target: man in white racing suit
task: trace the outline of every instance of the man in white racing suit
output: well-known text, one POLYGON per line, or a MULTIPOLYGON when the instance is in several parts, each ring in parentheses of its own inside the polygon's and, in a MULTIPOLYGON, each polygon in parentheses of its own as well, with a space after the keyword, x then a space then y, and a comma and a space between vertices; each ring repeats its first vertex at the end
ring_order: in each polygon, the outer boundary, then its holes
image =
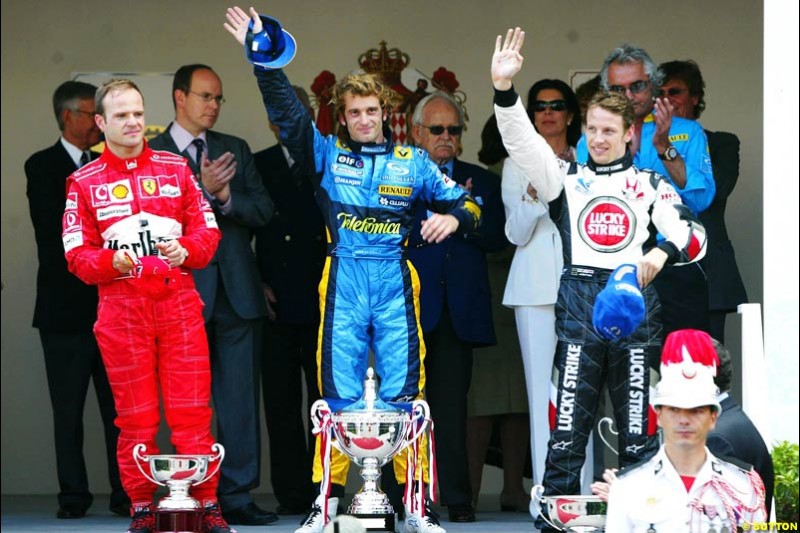
POLYGON ((556 331, 559 339, 553 366, 557 393, 551 405, 551 435, 543 484, 547 495, 580 493, 580 471, 585 459, 585 447, 594 423, 597 400, 604 383, 610 392, 619 431, 619 457, 622 467, 649 457, 657 450, 655 413, 649 403, 649 391, 657 381, 661 342, 658 298, 650 283, 665 264, 687 263, 703 258, 706 242, 702 226, 666 179, 656 173, 635 168, 627 145, 633 135, 634 111, 629 101, 618 94, 599 93, 589 104, 586 122, 586 138, 590 156, 586 165, 564 162, 556 158, 546 141, 535 131, 512 84, 512 77, 520 71, 523 59, 519 52, 525 36, 519 28, 509 31, 504 41, 498 36, 491 70, 495 93, 495 112, 504 144, 512 160, 521 167, 542 201, 551 202, 551 213, 563 238, 564 265, 556 308, 556 331), (612 270, 624 263, 637 265, 637 280, 646 301, 646 318, 631 335, 610 341, 597 333, 591 324, 595 297, 604 287, 612 270))

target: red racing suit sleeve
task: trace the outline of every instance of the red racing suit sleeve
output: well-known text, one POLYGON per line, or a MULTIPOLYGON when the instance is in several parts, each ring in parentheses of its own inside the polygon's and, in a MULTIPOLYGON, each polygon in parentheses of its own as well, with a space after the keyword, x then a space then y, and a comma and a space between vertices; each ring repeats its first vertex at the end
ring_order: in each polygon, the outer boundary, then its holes
POLYGON ((183 234, 178 240, 187 251, 188 255, 183 265, 185 268, 198 269, 203 268, 208 265, 215 253, 221 236, 212 208, 203 195, 197 181, 187 165, 180 174, 183 203, 183 234))
POLYGON ((69 271, 74 274, 85 283, 93 285, 109 283, 121 274, 114 268, 112 262, 115 251, 104 247, 104 242, 97 221, 91 208, 88 195, 89 191, 84 189, 74 172, 67 180, 67 197, 64 214, 62 220, 62 238, 69 271))

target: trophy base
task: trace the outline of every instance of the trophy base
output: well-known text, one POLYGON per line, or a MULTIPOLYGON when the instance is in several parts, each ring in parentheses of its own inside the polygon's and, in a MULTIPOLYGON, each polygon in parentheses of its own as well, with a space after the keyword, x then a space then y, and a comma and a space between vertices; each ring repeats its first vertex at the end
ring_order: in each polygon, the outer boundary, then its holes
POLYGON ((367 531, 388 531, 395 532, 396 522, 396 515, 393 513, 369 514, 348 513, 349 516, 352 516, 358 520, 362 527, 367 531))
POLYGON ((154 533, 202 533, 203 529, 203 517, 204 511, 200 509, 174 510, 172 509, 166 510, 160 509, 155 511, 156 523, 154 533))

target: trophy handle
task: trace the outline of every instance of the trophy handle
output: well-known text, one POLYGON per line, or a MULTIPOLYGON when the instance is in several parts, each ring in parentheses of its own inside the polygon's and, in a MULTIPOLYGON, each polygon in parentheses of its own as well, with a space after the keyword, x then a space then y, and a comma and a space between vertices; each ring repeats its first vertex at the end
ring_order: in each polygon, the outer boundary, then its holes
POLYGON ((319 399, 313 403, 310 410, 312 425, 312 432, 315 436, 325 431, 329 433, 328 440, 330 444, 338 450, 344 453, 337 440, 332 438, 331 434, 333 427, 331 416, 332 414, 329 404, 323 399, 319 399))
POLYGON ((212 472, 204 477, 203 479, 193 485, 193 486, 197 486, 203 483, 217 474, 221 466, 221 463, 224 458, 225 454, 225 450, 223 446, 219 443, 214 443, 210 448, 217 454, 209 458, 209 462, 216 462, 216 466, 212 472))
POLYGON ((414 442, 424 433, 428 426, 430 419, 430 409, 426 401, 422 400, 415 400, 412 404, 412 410, 408 428, 409 428, 409 436, 397 451, 401 451, 412 444, 414 442), (419 419, 423 420, 421 424, 418 424, 419 419))
POLYGON ((142 455, 142 453, 146 452, 147 447, 144 443, 140 443, 135 445, 133 449, 133 458, 136 465, 139 470, 145 478, 154 483, 161 486, 166 486, 165 483, 160 482, 153 478, 150 474, 146 473, 141 466, 141 463, 144 462, 149 464, 150 458, 146 455, 142 455))
POLYGON ((608 431, 612 434, 616 436, 618 435, 618 431, 614 431, 613 427, 614 421, 609 417, 603 417, 598 423, 598 433, 600 437, 603 442, 615 455, 619 455, 617 450, 610 444, 606 438, 603 433, 603 428, 604 424, 608 426, 608 431))
POLYGON ((549 511, 546 513, 541 512, 542 504, 548 505, 547 501, 547 497, 544 496, 544 489, 543 485, 535 485, 531 490, 531 498, 536 505, 535 506, 538 511, 538 515, 549 525, 554 529, 561 532, 561 528, 551 521, 549 517, 549 511))

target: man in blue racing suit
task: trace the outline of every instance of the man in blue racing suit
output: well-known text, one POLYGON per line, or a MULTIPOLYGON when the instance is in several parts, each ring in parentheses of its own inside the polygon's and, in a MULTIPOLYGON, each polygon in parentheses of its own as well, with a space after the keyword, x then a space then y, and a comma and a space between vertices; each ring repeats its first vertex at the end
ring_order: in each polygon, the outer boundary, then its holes
MULTIPOLYGON (((455 232, 472 233, 479 227, 480 208, 466 192, 443 175, 421 149, 393 145, 387 120, 392 108, 392 91, 373 75, 347 75, 334 87, 332 100, 339 126, 339 136, 323 136, 314 125, 282 71, 255 65, 255 73, 271 123, 279 127, 282 143, 290 151, 296 175, 317 175, 316 196, 327 229, 328 251, 320 285, 321 322, 317 352, 320 391, 334 412, 360 399, 370 348, 374 352, 376 372, 381 377, 380 396, 385 401, 408 402, 421 397, 425 379, 422 363, 426 354, 419 322, 419 278, 403 252, 414 218, 413 206, 420 200, 435 212, 420 228, 424 241, 439 243, 455 232)), ((313 480, 323 486, 312 510, 297 532, 303 533, 322 532, 328 508, 334 511, 344 488, 349 461, 335 450, 330 465, 331 488, 324 481, 318 436, 313 480)), ((425 504, 410 508, 409 491, 406 497, 406 532, 444 533, 425 504)), ((250 16, 238 7, 228 11, 226 28, 243 45, 252 19, 252 34, 262 32, 262 20, 251 7, 250 16)), ((395 473, 399 483, 406 483, 406 461, 403 454, 395 458, 395 473)), ((423 483, 417 483, 417 493, 421 495, 423 483)))

